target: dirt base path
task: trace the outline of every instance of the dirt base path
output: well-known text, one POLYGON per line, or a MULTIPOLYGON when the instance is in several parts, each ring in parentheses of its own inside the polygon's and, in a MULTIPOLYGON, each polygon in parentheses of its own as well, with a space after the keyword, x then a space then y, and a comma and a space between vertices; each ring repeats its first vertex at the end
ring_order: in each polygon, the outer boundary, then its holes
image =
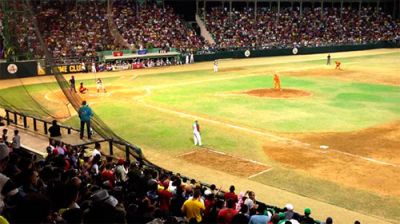
POLYGON ((309 149, 301 148, 294 145, 290 147, 277 144, 272 145, 267 143, 264 147, 264 151, 267 157, 284 165, 284 166, 292 169, 305 171, 312 176, 334 182, 339 183, 344 186, 353 187, 367 191, 372 191, 381 195, 394 196, 400 197, 400 177, 399 173, 400 167, 400 121, 354 132, 328 133, 318 133, 290 134, 291 137, 310 144, 309 149))

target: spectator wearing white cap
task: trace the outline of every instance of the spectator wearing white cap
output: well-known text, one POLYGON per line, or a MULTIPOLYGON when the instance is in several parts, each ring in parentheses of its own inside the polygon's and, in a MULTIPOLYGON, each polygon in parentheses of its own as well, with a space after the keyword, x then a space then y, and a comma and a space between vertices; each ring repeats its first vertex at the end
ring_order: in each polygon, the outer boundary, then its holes
POLYGON ((297 219, 299 218, 299 214, 294 212, 294 210, 293 212, 294 206, 292 204, 288 203, 289 204, 286 204, 284 209, 287 210, 283 213, 285 214, 285 218, 286 220, 297 219))

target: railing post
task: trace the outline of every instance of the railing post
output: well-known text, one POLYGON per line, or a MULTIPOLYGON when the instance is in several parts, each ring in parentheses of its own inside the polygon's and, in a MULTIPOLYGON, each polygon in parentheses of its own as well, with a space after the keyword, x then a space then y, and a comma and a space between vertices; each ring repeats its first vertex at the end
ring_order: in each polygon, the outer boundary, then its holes
POLYGON ((71 128, 67 128, 67 133, 70 134, 71 134, 71 128))
POLYGON ((17 113, 14 112, 14 124, 17 125, 18 124, 17 117, 17 113))
POLYGON ((37 131, 37 122, 36 118, 33 118, 33 125, 34 131, 37 131))
POLYGON ((112 157, 113 153, 113 139, 111 139, 107 142, 109 142, 109 148, 110 154, 112 157))
POLYGON ((23 120, 24 128, 27 128, 27 118, 24 114, 23 116, 23 120))
POLYGON ((6 112, 7 125, 10 125, 11 121, 10 123, 10 117, 9 112, 7 109, 6 112))
POLYGON ((130 162, 130 155, 129 150, 130 152, 130 148, 127 144, 125 147, 126 159, 126 161, 130 162))
POLYGON ((44 131, 47 136, 48 133, 47 122, 44 121, 43 124, 44 122, 44 131))

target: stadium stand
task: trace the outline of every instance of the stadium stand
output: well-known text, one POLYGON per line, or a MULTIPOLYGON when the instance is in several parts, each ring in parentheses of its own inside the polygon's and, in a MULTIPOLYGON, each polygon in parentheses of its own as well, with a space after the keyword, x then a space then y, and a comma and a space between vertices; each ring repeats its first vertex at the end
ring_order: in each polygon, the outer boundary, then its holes
POLYGON ((267 49, 276 48, 311 47, 339 45, 373 43, 379 41, 392 41, 400 37, 400 23, 381 11, 371 7, 364 7, 360 10, 348 7, 344 8, 341 12, 338 8, 305 8, 301 14, 299 9, 285 8, 281 9, 280 13, 266 8, 262 8, 258 10, 256 20, 253 8, 245 8, 229 12, 227 8, 216 7, 207 12, 206 19, 207 28, 213 35, 217 44, 220 49, 233 48, 267 49))
POLYGON ((113 12, 114 20, 123 37, 125 38, 132 47, 136 49, 145 48, 160 48, 164 49, 175 48, 182 52, 187 52, 196 50, 202 47, 204 43, 201 36, 197 35, 193 29, 189 29, 185 24, 183 20, 176 15, 171 7, 167 6, 165 8, 155 5, 142 6, 140 7, 136 6, 135 1, 115 1, 113 5, 113 12))
MULTIPOLYGON (((71 63, 66 59, 78 61, 88 58, 92 58, 96 56, 96 51, 116 48, 113 43, 106 20, 106 3, 97 1, 87 1, 77 4, 67 1, 50 1, 45 4, 35 4, 35 17, 40 30, 46 45, 54 58, 65 63, 71 63)), ((28 19, 28 15, 19 15, 9 22, 11 30, 19 34, 18 43, 20 52, 25 52, 29 53, 29 57, 38 59, 44 57, 44 53, 40 47, 38 38, 33 29, 33 21, 28 19)), ((18 10, 23 11, 23 5, 17 2, 14 10, 18 10)))
MULTIPOLYGON (((167 5, 163 7, 151 4, 139 6, 133 0, 127 1, 113 1, 112 8, 113 20, 120 34, 132 49, 153 48, 160 48, 166 51, 170 48, 175 48, 181 52, 191 52, 208 53, 216 50, 249 48, 250 49, 261 49, 326 46, 374 43, 380 41, 391 41, 400 40, 400 23, 381 10, 370 7, 356 8, 346 7, 341 10, 335 7, 325 7, 305 8, 300 12, 299 8, 281 8, 279 12, 264 7, 258 9, 256 19, 254 15, 254 9, 243 7, 230 12, 227 8, 215 7, 206 12, 206 25, 208 30, 213 36, 216 42, 216 46, 211 46, 198 34, 192 29, 188 28, 183 20, 167 5)), ((46 43, 53 57, 64 63, 96 60, 97 52, 105 50, 117 50, 121 48, 114 41, 107 20, 107 5, 105 1, 91 1, 82 1, 77 4, 67 1, 50 1, 45 4, 35 4, 35 16, 46 43)), ((21 51, 35 58, 43 58, 43 53, 38 44, 38 40, 32 28, 32 22, 24 16, 17 16, 15 20, 10 21, 11 31, 21 34, 17 41, 21 51)), ((23 6, 16 4, 17 9, 23 6)))

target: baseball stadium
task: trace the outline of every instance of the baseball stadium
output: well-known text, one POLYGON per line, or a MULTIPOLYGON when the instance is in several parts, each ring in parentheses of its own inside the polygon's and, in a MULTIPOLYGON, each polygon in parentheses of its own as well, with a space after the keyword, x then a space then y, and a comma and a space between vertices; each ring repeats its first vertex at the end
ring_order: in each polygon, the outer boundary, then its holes
POLYGON ((0 140, 0 223, 169 223, 360 224, 400 223, 400 2, 396 0, 14 0, 0 0, 0 122, 2 133, 0 140))

